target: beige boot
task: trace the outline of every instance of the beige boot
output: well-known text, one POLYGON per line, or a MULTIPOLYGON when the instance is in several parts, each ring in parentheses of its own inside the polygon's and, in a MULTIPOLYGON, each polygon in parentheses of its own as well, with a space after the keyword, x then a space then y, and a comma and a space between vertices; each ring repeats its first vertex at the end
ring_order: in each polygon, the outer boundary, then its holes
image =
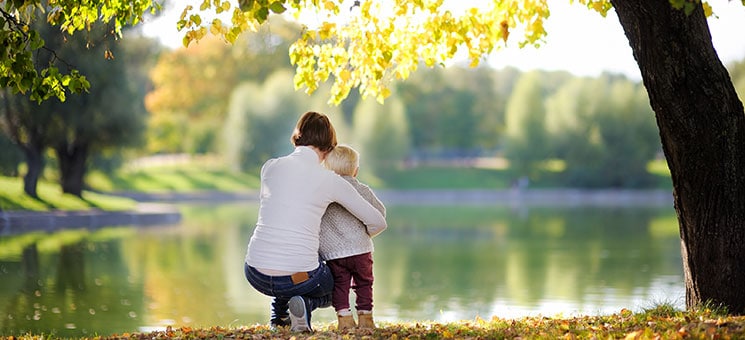
POLYGON ((338 319, 338 323, 337 330, 340 331, 344 331, 354 329, 356 326, 355 321, 352 315, 344 315, 346 316, 337 315, 338 319))
POLYGON ((359 328, 364 329, 374 329, 376 328, 375 324, 373 320, 373 316, 371 311, 360 311, 359 313, 358 311, 358 316, 359 328))

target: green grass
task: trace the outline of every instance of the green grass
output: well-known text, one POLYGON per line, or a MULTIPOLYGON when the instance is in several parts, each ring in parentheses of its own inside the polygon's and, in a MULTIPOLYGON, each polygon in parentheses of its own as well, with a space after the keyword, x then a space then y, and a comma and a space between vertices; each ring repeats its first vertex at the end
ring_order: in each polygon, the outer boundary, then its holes
POLYGON ((166 166, 147 168, 138 170, 122 171, 113 176, 105 176, 100 173, 93 173, 87 179, 88 184, 95 189, 103 191, 130 191, 153 192, 182 192, 205 191, 211 190, 233 192, 259 188, 258 174, 237 173, 224 169, 214 167, 208 164, 191 164, 182 166, 166 166))
MULTIPOLYGON (((423 166, 392 171, 379 178, 361 175, 362 180, 374 187, 397 189, 505 189, 510 188, 515 180, 519 177, 507 167, 491 167, 423 166)), ((529 188, 558 188, 567 187, 562 182, 560 175, 565 166, 559 161, 551 161, 546 163, 544 169, 533 176, 530 181, 529 188)), ((670 174, 665 160, 656 160, 649 163, 648 171, 654 178, 653 188, 660 189, 671 189, 670 174)))
POLYGON ((136 202, 129 199, 96 193, 87 191, 83 193, 82 198, 68 194, 63 194, 58 184, 44 181, 39 181, 37 189, 38 199, 27 196, 23 190, 23 182, 22 178, 7 177, 0 176, 0 208, 3 210, 27 210, 34 211, 65 210, 69 211, 78 210, 99 209, 112 211, 127 210, 132 209, 136 206, 136 202))
MULTIPOLYGON (((119 210, 128 209, 134 206, 134 202, 104 194, 98 194, 94 192, 104 192, 131 191, 156 193, 163 192, 181 192, 214 191, 236 192, 259 189, 258 171, 247 173, 240 173, 227 170, 216 161, 202 159, 185 164, 176 165, 143 167, 132 170, 123 170, 112 176, 106 176, 99 172, 92 171, 86 179, 88 185, 96 191, 85 191, 82 200, 71 195, 62 195, 57 184, 43 181, 39 183, 39 200, 28 197, 22 190, 22 179, 16 178, 0 177, 0 208, 7 210, 31 210, 40 211, 56 209, 63 210, 83 210, 93 208, 100 208, 106 210, 119 210)), ((375 188, 402 189, 506 189, 511 187, 516 176, 505 166, 464 167, 446 166, 420 166, 402 170, 392 171, 384 176, 378 177, 362 174, 359 179, 375 188)), ((561 167, 554 165, 546 169, 531 179, 530 188, 557 188, 562 187, 558 174, 561 167)), ((658 180, 654 188, 667 189, 671 188, 670 175, 664 160, 650 162, 648 170, 658 180)))
MULTIPOLYGON (((425 166, 392 172, 381 178, 380 185, 387 188, 404 189, 490 189, 509 188, 511 181, 509 174, 505 170, 493 169, 465 168, 434 166, 425 166)), ((360 178, 364 181, 364 176, 360 178)))

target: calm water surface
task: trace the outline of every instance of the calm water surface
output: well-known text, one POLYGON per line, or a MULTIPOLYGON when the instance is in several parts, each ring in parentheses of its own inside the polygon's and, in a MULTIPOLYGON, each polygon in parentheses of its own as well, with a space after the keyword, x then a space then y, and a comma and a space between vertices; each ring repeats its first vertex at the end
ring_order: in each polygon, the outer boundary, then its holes
MULTIPOLYGON (((607 208, 603 207, 521 208, 478 206, 388 206, 389 229, 375 239, 375 316, 377 321, 452 320, 499 317, 506 318, 539 315, 609 314, 625 308, 637 311, 661 303, 684 306, 684 288, 676 220, 671 206, 607 208)), ((199 327, 217 326, 232 327, 268 322, 270 299, 252 289, 243 276, 242 265, 247 243, 255 223, 257 207, 253 201, 218 205, 181 205, 184 216, 181 225, 143 228, 123 227, 92 231, 74 230, 51 234, 35 234, 0 238, 0 334, 10 335, 28 332, 73 336, 144 331, 169 325, 199 327)), ((336 320, 331 308, 315 311, 313 322, 336 320)))

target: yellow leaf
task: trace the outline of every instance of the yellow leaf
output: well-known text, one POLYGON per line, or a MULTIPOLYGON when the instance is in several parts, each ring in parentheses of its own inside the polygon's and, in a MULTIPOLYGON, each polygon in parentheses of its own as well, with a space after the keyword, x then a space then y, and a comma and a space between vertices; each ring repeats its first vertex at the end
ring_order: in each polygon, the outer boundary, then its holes
POLYGON ((217 35, 221 33, 222 27, 222 23, 220 19, 214 19, 210 27, 210 33, 214 34, 212 35, 217 35))
POLYGON ((340 80, 345 83, 349 81, 351 77, 351 73, 349 70, 345 69, 341 71, 339 75, 340 80))
POLYGON ((334 2, 329 0, 325 0, 327 1, 324 1, 324 9, 330 11, 334 11, 338 10, 338 8, 334 2))
POLYGON ((628 333, 625 337, 624 339, 627 340, 633 340, 638 339, 641 337, 642 333, 641 331, 633 331, 635 332, 628 333))
POLYGON ((335 31, 336 25, 335 23, 325 22, 324 22, 318 32, 321 39, 324 40, 329 39, 335 31))
POLYGON ((705 15, 707 18, 712 16, 713 12, 713 10, 711 6, 708 2, 703 2, 703 6, 705 15))
POLYGON ((193 8, 193 6, 189 5, 187 5, 182 12, 180 16, 180 20, 185 20, 186 16, 190 10, 191 11, 193 8))

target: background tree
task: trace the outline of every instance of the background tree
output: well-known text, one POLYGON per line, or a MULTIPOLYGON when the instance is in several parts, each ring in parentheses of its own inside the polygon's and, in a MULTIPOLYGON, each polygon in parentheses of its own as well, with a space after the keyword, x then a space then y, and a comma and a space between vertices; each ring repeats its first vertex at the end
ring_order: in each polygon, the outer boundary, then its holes
POLYGON ((533 71, 524 74, 518 80, 506 106, 506 126, 504 148, 504 156, 510 163, 517 176, 534 176, 539 164, 547 159, 549 154, 548 141, 545 124, 546 112, 544 104, 544 89, 540 72, 533 71))
POLYGON ((652 112, 643 88, 620 76, 611 76, 606 74, 598 78, 575 78, 568 81, 546 100, 547 114, 546 123, 550 136, 550 144, 556 157, 565 161, 566 168, 562 175, 570 186, 589 187, 642 187, 650 184, 651 178, 646 169, 647 164, 654 158, 660 147, 652 112))
POLYGON ((576 185, 582 185, 584 181, 592 181, 584 185, 599 181, 596 178, 604 175, 592 173, 599 170, 599 161, 602 151, 599 144, 599 138, 595 118, 599 103, 598 98, 595 94, 596 86, 600 86, 601 94, 606 83, 589 78, 572 78, 558 88, 556 92, 550 95, 546 100, 547 115, 546 120, 546 127, 550 136, 551 144, 550 148, 553 156, 566 161, 567 170, 565 171, 567 180, 576 185), (592 175, 591 179, 584 178, 592 175))
MULTIPOLYGON (((118 61, 123 62, 126 70, 126 77, 119 80, 123 83, 118 86, 126 86, 126 91, 117 94, 123 96, 130 96, 132 110, 131 114, 139 119, 146 119, 149 115, 144 104, 145 95, 154 87, 149 76, 149 72, 155 64, 163 48, 156 40, 139 35, 135 30, 125 32, 125 38, 119 42, 118 61)), ((111 175, 122 166, 127 159, 140 153, 145 145, 145 137, 140 135, 148 132, 143 127, 143 131, 136 133, 141 137, 134 138, 121 145, 117 143, 95 149, 89 163, 91 168, 111 175)))
POLYGON ((206 38, 188 49, 180 49, 163 53, 150 73, 155 88, 146 95, 146 107, 152 114, 149 124, 152 131, 148 145, 148 151, 155 153, 173 153, 180 152, 203 153, 214 148, 215 132, 226 112, 227 97, 239 80, 238 74, 236 69, 240 60, 232 56, 230 46, 217 38, 206 38))
POLYGON ((346 142, 359 149, 361 161, 361 172, 371 173, 377 176, 384 176, 392 170, 400 168, 409 151, 410 142, 408 136, 409 126, 407 121, 405 107, 395 94, 385 104, 381 104, 371 98, 364 99, 360 102, 355 110, 352 132, 354 143, 346 142))
POLYGON ((219 140, 217 133, 221 128, 226 117, 231 93, 241 82, 263 83, 268 76, 278 69, 289 69, 289 59, 287 52, 290 42, 296 38, 300 29, 294 24, 277 17, 272 20, 271 26, 265 25, 256 32, 242 36, 231 45, 217 37, 209 35, 187 49, 183 48, 163 53, 151 73, 154 89, 147 94, 146 105, 151 115, 149 126, 152 131, 149 136, 148 151, 155 153, 174 153, 179 152, 204 153, 217 151, 219 140))
POLYGON ((498 145, 500 133, 494 133, 504 129, 504 102, 506 95, 495 91, 496 72, 488 68, 472 69, 454 67, 446 69, 421 69, 414 73, 410 79, 397 85, 397 90, 406 107, 407 116, 411 127, 410 131, 412 150, 411 157, 415 159, 471 157, 480 155, 486 150, 494 150, 498 145))
POLYGON ((406 108, 408 118, 413 128, 409 132, 412 150, 412 158, 425 160, 429 157, 437 155, 442 148, 439 138, 443 130, 440 118, 443 102, 450 100, 441 96, 447 85, 440 69, 429 70, 425 69, 414 73, 410 79, 411 81, 398 84, 398 92, 406 108))
POLYGON ((255 141, 251 137, 250 116, 254 115, 255 109, 253 105, 261 100, 262 91, 260 86, 252 82, 245 82, 238 85, 232 92, 230 98, 228 112, 223 129, 221 153, 229 167, 234 171, 245 171, 253 168, 261 164, 256 160, 249 157, 249 150, 253 150, 255 141))
POLYGON ((605 77, 599 79, 610 83, 605 96, 600 96, 601 100, 600 110, 596 119, 598 123, 600 137, 605 151, 600 158, 602 166, 598 173, 603 174, 604 184, 609 187, 643 187, 651 183, 652 178, 647 169, 647 164, 654 159, 660 149, 659 137, 647 95, 643 86, 633 84, 623 77, 605 77))
POLYGON ((507 101, 517 78, 520 73, 517 69, 511 68, 500 70, 495 70, 488 67, 479 67, 475 68, 465 67, 450 67, 445 69, 448 78, 454 87, 470 93, 474 96, 470 112, 473 117, 469 119, 472 125, 470 134, 473 141, 473 153, 478 154, 499 148, 505 127, 505 110, 507 101))
POLYGON ((70 95, 65 102, 49 100, 44 102, 35 109, 50 114, 50 120, 37 123, 47 126, 50 146, 55 150, 59 167, 60 184, 63 192, 81 196, 89 157, 107 148, 120 147, 139 142, 144 130, 145 111, 141 109, 142 96, 138 101, 134 92, 137 88, 130 83, 124 61, 135 56, 128 57, 118 44, 109 44, 105 39, 109 31, 104 25, 98 25, 90 31, 90 36, 77 35, 70 38, 61 32, 49 31, 50 35, 44 38, 48 45, 56 51, 54 56, 64 58, 75 62, 79 69, 97 87, 91 88, 90 93, 70 95), (100 58, 108 53, 110 58, 100 58))
POLYGON ((3 101, 2 112, 3 124, 0 124, 4 133, 15 146, 22 151, 26 167, 26 171, 23 178, 24 192, 31 197, 37 198, 37 184, 45 165, 44 150, 48 147, 49 143, 46 131, 47 125, 43 123, 49 120, 49 113, 33 109, 33 105, 27 97, 21 94, 14 94, 7 88, 2 91, 3 101))
MULTIPOLYGON (((314 109, 326 113, 331 117, 341 118, 341 114, 338 109, 331 109, 326 105, 319 107, 313 104, 313 98, 295 91, 292 85, 292 70, 278 70, 267 78, 263 84, 245 83, 238 86, 231 95, 230 108, 223 130, 224 140, 224 155, 231 168, 245 171, 249 170, 254 171, 268 159, 291 151, 293 147, 290 141, 290 137, 297 121, 298 116, 303 112, 314 109)), ((343 140, 344 135, 343 122, 333 121, 335 128, 340 131, 339 139, 343 140)))
POLYGON ((237 166, 243 171, 256 169, 268 159, 280 154, 286 153, 292 149, 289 138, 294 126, 298 113, 307 108, 307 98, 298 94, 289 86, 292 76, 289 71, 275 73, 259 89, 255 85, 247 84, 238 87, 232 96, 230 118, 226 121, 225 136, 231 136, 230 145, 225 148, 230 151, 228 158, 237 160, 233 167, 237 166))
POLYGON ((0 175, 13 177, 18 176, 18 167, 23 161, 23 155, 20 149, 4 133, 5 129, 0 129, 0 150, 4 150, 0 155, 0 175))

